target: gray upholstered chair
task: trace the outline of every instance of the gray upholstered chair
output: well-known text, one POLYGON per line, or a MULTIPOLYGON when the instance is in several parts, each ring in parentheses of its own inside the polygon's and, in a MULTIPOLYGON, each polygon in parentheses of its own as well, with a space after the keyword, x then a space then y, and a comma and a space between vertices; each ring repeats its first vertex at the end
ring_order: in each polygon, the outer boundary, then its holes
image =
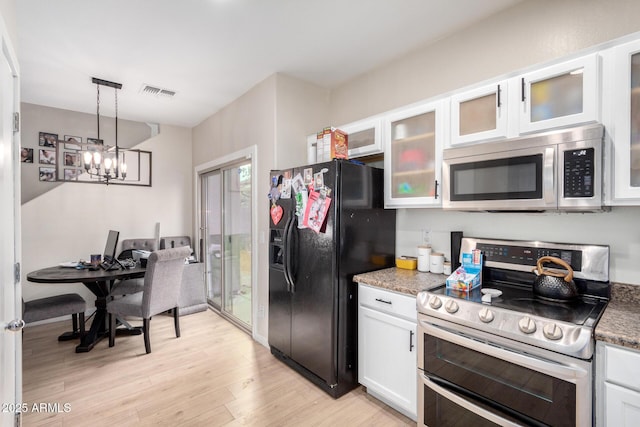
MULTIPOLYGON (((204 275, 203 264, 199 263, 189 263, 184 269, 179 303, 181 315, 190 314, 206 310, 207 308, 206 291, 204 283, 204 275)), ((184 246, 191 247, 191 240, 189 236, 170 236, 160 238, 160 249, 170 248, 184 246)))
MULTIPOLYGON (((141 238, 139 239, 126 239, 122 241, 120 255, 118 255, 118 259, 132 258, 132 250, 143 250, 152 252, 158 249, 158 244, 157 239, 153 238, 141 238)), ((143 279, 129 279, 115 282, 111 290, 110 295, 114 296, 119 295, 125 295, 142 292, 144 286, 143 279)))
POLYGON ((173 248, 185 246, 191 247, 191 240, 189 236, 171 236, 167 237, 160 237, 160 249, 173 248))
POLYGON ((72 316, 72 320, 73 330, 71 334, 65 333, 58 338, 62 341, 82 337, 85 333, 85 318, 86 302, 80 295, 73 293, 42 298, 28 301, 23 301, 23 309, 22 318, 26 324, 49 319, 70 315, 72 316))
POLYGON ((124 317, 128 316, 139 317, 143 319, 143 332, 146 352, 151 353, 150 338, 150 321, 153 316, 173 309, 174 324, 176 337, 180 337, 179 318, 179 297, 185 258, 189 256, 191 252, 188 247, 180 247, 155 251, 150 255, 144 280, 144 292, 127 295, 107 302, 107 310, 109 314, 109 326, 110 330, 109 347, 114 346, 115 342, 116 316, 124 317))

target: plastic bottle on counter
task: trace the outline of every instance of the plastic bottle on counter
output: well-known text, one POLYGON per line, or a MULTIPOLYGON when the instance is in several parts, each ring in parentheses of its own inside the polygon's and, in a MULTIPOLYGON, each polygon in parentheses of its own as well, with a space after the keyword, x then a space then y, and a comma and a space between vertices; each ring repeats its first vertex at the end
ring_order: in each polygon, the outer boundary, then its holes
POLYGON ((441 253, 432 252, 430 255, 430 272, 433 273, 438 274, 442 274, 444 271, 444 255, 445 254, 441 253))
POLYGON ((430 272, 430 261, 431 245, 422 245, 418 247, 418 263, 417 267, 418 271, 423 272, 430 272))

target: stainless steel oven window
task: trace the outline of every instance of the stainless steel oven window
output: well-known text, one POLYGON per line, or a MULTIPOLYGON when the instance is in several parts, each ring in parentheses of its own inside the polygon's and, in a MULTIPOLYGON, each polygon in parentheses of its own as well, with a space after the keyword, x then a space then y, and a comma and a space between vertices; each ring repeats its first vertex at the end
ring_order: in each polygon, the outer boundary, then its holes
POLYGON ((489 427, 493 426, 514 427, 523 426, 523 423, 507 415, 497 414, 493 408, 478 402, 472 402, 465 396, 451 391, 435 383, 420 373, 418 383, 418 395, 419 403, 418 426, 424 427, 429 426, 460 426, 489 427))

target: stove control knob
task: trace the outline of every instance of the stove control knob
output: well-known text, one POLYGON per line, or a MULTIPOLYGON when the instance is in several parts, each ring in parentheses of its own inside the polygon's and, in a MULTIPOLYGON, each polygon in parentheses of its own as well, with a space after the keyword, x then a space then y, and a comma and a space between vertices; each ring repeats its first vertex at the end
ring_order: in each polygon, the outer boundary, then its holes
POLYGON ((558 340, 562 338, 563 334, 562 330, 559 326, 554 323, 548 323, 550 324, 546 324, 543 328, 543 332, 545 337, 550 340, 558 340))
POLYGON ((436 296, 433 296, 429 302, 429 306, 434 309, 438 309, 442 306, 442 302, 440 298, 436 296))
POLYGON ((485 323, 489 323, 494 320, 494 316, 493 312, 489 309, 485 307, 480 310, 480 311, 478 315, 481 321, 485 323))
POLYGON ((534 321, 530 317, 526 316, 522 318, 521 318, 518 323, 519 328, 522 332, 526 334, 530 334, 536 331, 536 325, 534 321))
POLYGON ((459 308, 458 304, 453 300, 448 300, 445 305, 445 309, 448 313, 453 314, 457 312, 459 308))

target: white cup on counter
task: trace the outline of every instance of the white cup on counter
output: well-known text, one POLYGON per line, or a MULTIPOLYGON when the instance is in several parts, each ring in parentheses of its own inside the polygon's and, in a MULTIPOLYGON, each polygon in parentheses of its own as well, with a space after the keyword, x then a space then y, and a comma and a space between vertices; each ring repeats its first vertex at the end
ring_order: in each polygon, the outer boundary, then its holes
POLYGON ((430 245, 422 245, 418 247, 418 258, 417 267, 418 271, 423 272, 430 272, 430 257, 431 249, 430 245))
POLYGON ((438 274, 442 274, 444 271, 444 255, 445 254, 441 253, 432 252, 430 255, 430 272, 433 273, 438 274))
POLYGON ((451 275, 452 271, 452 269, 451 262, 445 261, 443 265, 443 273, 446 275, 451 275))

